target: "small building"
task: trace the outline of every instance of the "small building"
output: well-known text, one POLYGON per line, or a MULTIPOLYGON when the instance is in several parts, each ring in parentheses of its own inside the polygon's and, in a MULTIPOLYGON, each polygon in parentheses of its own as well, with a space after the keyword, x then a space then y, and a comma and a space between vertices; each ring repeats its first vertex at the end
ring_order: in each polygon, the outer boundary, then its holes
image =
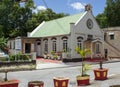
POLYGON ((111 27, 102 29, 104 32, 104 38, 105 42, 104 45, 105 49, 105 53, 106 53, 108 58, 120 58, 120 52, 119 54, 120 50, 120 27, 111 27))
POLYGON ((85 12, 84 12, 77 14, 64 17, 49 21, 44 21, 36 28, 30 33, 29 33, 28 37, 24 38, 21 39, 21 51, 24 53, 30 53, 34 51, 35 53, 36 51, 37 56, 43 56, 45 52, 46 53, 51 54, 51 52, 57 53, 60 52, 66 51, 68 54, 67 58, 70 59, 79 58, 79 54, 75 52, 75 47, 79 47, 82 49, 84 48, 91 49, 92 54, 85 56, 87 57, 94 58, 98 57, 98 54, 100 54, 104 55, 104 34, 99 27, 99 26, 96 21, 92 13, 91 7, 90 5, 86 5, 85 8, 85 12))

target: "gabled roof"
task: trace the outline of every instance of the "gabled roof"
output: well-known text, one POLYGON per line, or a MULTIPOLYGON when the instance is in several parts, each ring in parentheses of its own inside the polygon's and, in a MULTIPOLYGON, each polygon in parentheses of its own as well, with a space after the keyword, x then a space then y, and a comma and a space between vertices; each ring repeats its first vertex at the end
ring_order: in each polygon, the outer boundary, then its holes
POLYGON ((77 14, 69 16, 68 16, 61 18, 49 21, 41 23, 36 29, 31 32, 30 37, 45 37, 52 36, 63 35, 70 34, 70 23, 75 23, 79 20, 80 21, 85 13, 85 12, 77 14))

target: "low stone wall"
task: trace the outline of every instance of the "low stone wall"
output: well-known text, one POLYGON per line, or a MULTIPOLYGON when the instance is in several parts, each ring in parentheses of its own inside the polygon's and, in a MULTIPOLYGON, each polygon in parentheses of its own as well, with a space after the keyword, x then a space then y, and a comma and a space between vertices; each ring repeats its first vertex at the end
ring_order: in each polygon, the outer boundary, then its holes
POLYGON ((82 58, 76 58, 70 59, 72 58, 63 58, 62 61, 65 62, 78 62, 82 61, 82 58))
POLYGON ((19 71, 31 70, 35 70, 36 68, 36 60, 31 60, 33 61, 11 61, 13 62, 8 61, 0 62, 0 72, 6 72, 19 71))

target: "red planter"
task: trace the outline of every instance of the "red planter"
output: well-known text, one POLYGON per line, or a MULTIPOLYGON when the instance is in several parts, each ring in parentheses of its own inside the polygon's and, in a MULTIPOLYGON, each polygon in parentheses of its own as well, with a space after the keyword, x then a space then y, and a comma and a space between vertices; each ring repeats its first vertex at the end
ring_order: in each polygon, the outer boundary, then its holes
POLYGON ((107 78, 108 69, 102 68, 104 69, 94 69, 95 80, 106 80, 107 78))
POLYGON ((44 82, 42 81, 31 81, 28 83, 28 87, 44 87, 44 82))
POLYGON ((79 76, 75 77, 77 78, 77 86, 85 86, 90 84, 90 77, 88 76, 83 76, 85 77, 79 76))
POLYGON ((68 87, 68 83, 69 79, 64 77, 54 77, 53 79, 54 83, 54 87, 68 87))
POLYGON ((0 82, 0 87, 18 87, 19 81, 20 80, 11 80, 4 82, 0 82))

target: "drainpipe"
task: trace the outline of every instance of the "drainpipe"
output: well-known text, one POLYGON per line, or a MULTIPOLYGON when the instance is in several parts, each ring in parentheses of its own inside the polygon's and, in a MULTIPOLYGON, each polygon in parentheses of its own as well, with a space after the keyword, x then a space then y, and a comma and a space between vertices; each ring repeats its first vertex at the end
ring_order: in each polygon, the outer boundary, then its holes
POLYGON ((74 52, 75 46, 75 41, 72 40, 75 40, 75 27, 74 29, 75 23, 70 23, 70 31, 71 43, 71 53, 70 51, 71 55, 71 58, 74 58, 75 56, 75 50, 74 52))

